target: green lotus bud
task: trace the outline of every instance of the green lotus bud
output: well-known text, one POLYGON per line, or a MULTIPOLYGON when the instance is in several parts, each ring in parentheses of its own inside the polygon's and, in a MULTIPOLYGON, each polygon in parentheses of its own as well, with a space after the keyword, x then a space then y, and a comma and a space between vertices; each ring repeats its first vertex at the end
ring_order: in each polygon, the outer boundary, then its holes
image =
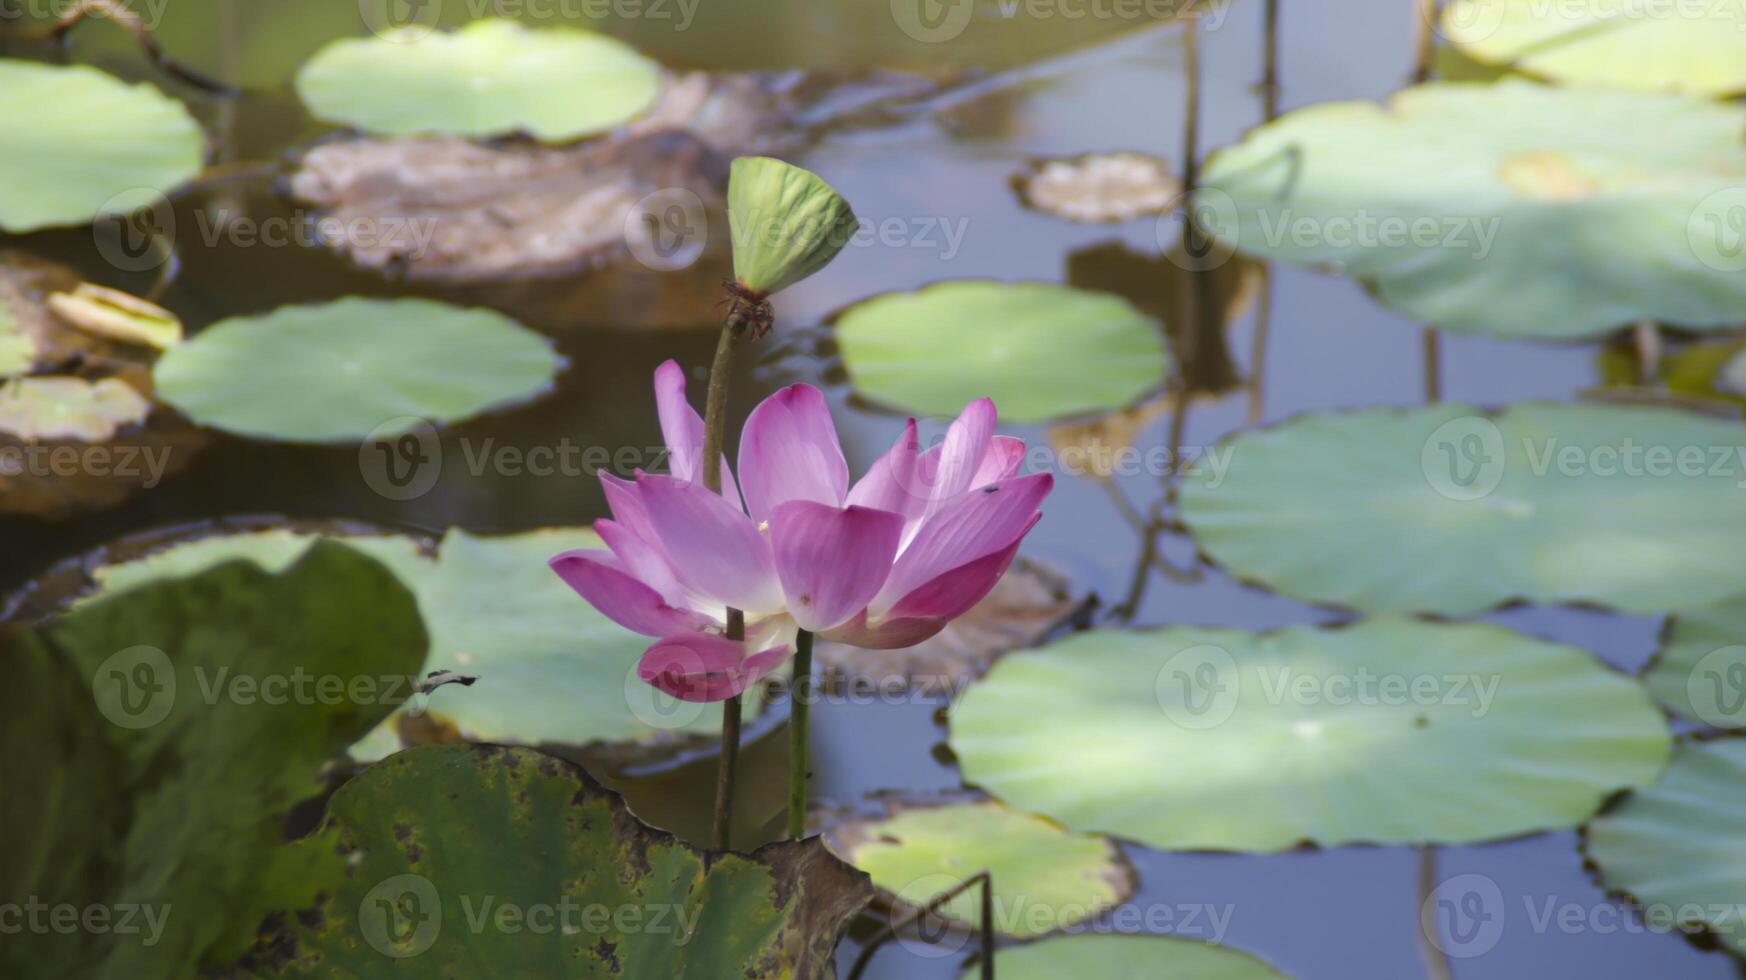
POLYGON ((57 292, 49 295, 46 302, 50 310, 71 325, 87 332, 128 343, 138 344, 165 350, 179 343, 184 335, 180 319, 168 310, 122 291, 82 282, 70 293, 57 292))
POLYGON ((755 297, 766 297, 802 280, 831 262, 858 227, 848 203, 828 184, 810 171, 767 157, 741 157, 732 162, 728 193, 735 275, 739 285, 755 297))

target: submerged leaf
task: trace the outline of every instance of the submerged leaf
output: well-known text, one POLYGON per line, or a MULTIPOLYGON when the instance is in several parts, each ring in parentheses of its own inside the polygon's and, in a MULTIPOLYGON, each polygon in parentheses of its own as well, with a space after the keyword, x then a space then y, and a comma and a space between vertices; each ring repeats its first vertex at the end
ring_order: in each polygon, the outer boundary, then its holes
POLYGON ((1112 223, 1163 213, 1174 206, 1182 188, 1164 161, 1138 153, 1118 152, 1105 154, 1091 154, 1071 159, 1041 161, 1018 179, 1024 201, 1031 207, 1071 221, 1091 223, 1112 223))
POLYGON ((0 433, 12 435, 26 441, 68 439, 86 442, 103 442, 113 438, 120 429, 142 423, 151 411, 151 403, 125 382, 110 377, 93 382, 74 377, 32 377, 11 379, 0 385, 0 433))
POLYGON ((125 292, 82 282, 73 291, 52 293, 47 297, 47 306, 51 311, 76 327, 114 340, 148 346, 164 351, 182 340, 182 323, 170 311, 125 292))
POLYGON ((858 229, 857 221, 848 204, 830 185, 811 172, 769 157, 742 157, 732 162, 728 188, 728 204, 735 274, 740 284, 760 296, 772 295, 812 275, 830 262, 858 229))

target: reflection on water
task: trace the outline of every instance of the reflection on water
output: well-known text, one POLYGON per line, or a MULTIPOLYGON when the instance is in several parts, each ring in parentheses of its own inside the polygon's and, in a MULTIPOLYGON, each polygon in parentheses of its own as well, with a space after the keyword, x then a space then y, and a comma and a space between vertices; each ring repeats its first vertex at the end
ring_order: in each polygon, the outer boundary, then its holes
MULTIPOLYGON (((1096 3, 1031 4, 942 0, 707 4, 668 0, 675 19, 621 20, 611 29, 673 64, 744 67, 913 67, 936 73, 946 87, 927 108, 878 113, 877 124, 837 128, 797 159, 834 183, 867 221, 900 229, 891 240, 853 243, 831 267, 780 300, 778 333, 734 385, 735 415, 789 380, 824 383, 857 472, 890 444, 900 420, 854 406, 816 324, 852 300, 952 277, 1038 278, 1118 291, 1167 320, 1179 308, 1180 276, 1158 255, 1181 236, 1174 218, 1106 227, 1072 225, 1018 206, 1008 180, 1034 157, 1129 149, 1180 162, 1183 83, 1178 32, 1169 26, 1136 31, 1117 19, 1061 15, 1096 3), (976 11, 952 44, 941 43, 961 6, 976 11), (925 13, 902 32, 891 11, 925 13)), ((371 492, 354 447, 282 447, 218 437, 183 473, 121 507, 64 524, 0 520, 8 557, 0 583, 10 587, 54 560, 139 528, 226 514, 336 515, 430 529, 453 525, 488 532, 588 521, 605 513, 597 483, 580 463, 537 471, 500 465, 504 448, 658 446, 648 375, 666 357, 704 366, 715 342, 709 289, 634 267, 590 278, 462 290, 420 287, 418 294, 498 306, 554 337, 571 364, 552 398, 444 432, 439 480, 427 495, 397 503, 371 492)), ((1404 849, 1347 849, 1266 857, 1158 854, 1130 848, 1142 879, 1135 905, 1158 927, 1225 942, 1262 954, 1296 976, 1391 979, 1420 975, 1413 853, 1404 849)), ((1483 958, 1454 964, 1460 976, 1731 977, 1729 960, 1635 928, 1548 928, 1529 908, 1608 905, 1583 872, 1568 832, 1498 845, 1445 850, 1441 874, 1485 874, 1504 892, 1502 941, 1483 958)), ((1263 420, 1329 408, 1420 401, 1420 333, 1338 277, 1275 269, 1263 420)), ((1412 5, 1394 0, 1308 0, 1288 5, 1281 28, 1282 106, 1386 94, 1409 70, 1412 5)), ((350 294, 390 295, 405 291, 316 248, 231 247, 183 234, 183 272, 163 298, 195 331, 223 316, 350 294)), ((817 792, 840 803, 875 789, 952 787, 957 774, 938 758, 934 703, 824 706, 815 711, 817 792)), ((355 32, 355 0, 260 4, 188 0, 163 7, 165 43, 196 65, 218 73, 223 53, 209 24, 225 9, 236 16, 241 81, 275 85, 324 38, 355 32)), ((1063 475, 1025 549, 1115 603, 1126 593, 1142 543, 1106 491, 1090 479, 1063 475)), ((1442 352, 1446 395, 1484 404, 1531 398, 1563 399, 1594 382, 1592 350, 1448 336, 1442 352)), ((1261 118, 1261 5, 1237 2, 1211 14, 1204 38, 1203 146, 1226 145, 1261 118)), ((1178 337, 1178 348, 1200 352, 1185 373, 1199 392, 1181 433, 1184 447, 1202 447, 1243 426, 1253 305, 1233 280, 1220 289, 1241 312, 1228 332, 1178 337)), ((1248 589, 1212 572, 1193 585, 1154 578, 1132 621, 1269 628, 1338 618, 1248 589)), ((1533 633, 1587 645, 1632 668, 1651 649, 1654 624, 1591 612, 1516 610, 1490 618, 1533 633)), ((251 95, 235 119, 234 159, 270 159, 320 132, 282 88, 251 95)), ((707 790, 713 765, 708 760, 626 785, 636 806, 653 821, 701 836, 707 790)), ((740 830, 774 829, 781 806, 782 739, 770 737, 747 750, 740 830)), ((152 277, 117 275, 99 261, 86 232, 57 232, 4 241, 73 264, 102 283, 145 290, 152 277)), ((892 946, 867 975, 912 980, 956 977, 960 958, 924 959, 892 946)), ((243 184, 221 192, 256 217, 292 214, 266 187, 243 184)), ((134 57, 99 26, 78 34, 75 52, 125 65, 134 57)), ((1117 478, 1123 492, 1144 513, 1161 493, 1156 474, 1117 478)), ((463 21, 492 0, 435 3, 445 21, 463 21)), ((1133 436, 1144 446, 1165 440, 1170 420, 1150 416, 1133 436)), ((1193 548, 1168 534, 1159 543, 1166 560, 1183 565, 1193 548)), ((176 215, 184 230, 198 228, 200 199, 183 200, 176 215)), ((1042 445, 1044 430, 1018 426, 1012 433, 1042 445)))

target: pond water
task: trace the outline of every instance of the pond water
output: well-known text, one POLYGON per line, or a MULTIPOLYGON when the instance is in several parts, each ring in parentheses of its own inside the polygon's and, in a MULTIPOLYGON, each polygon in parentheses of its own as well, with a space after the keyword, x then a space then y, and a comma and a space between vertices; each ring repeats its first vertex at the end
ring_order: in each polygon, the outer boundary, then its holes
MULTIPOLYGON (((1180 161, 1185 86, 1180 30, 1164 24, 1047 57, 1015 40, 986 59, 1020 64, 882 125, 838 129, 792 158, 830 180, 867 220, 900 220, 909 237, 904 245, 853 245, 828 269, 780 298, 777 330, 736 380, 736 413, 785 383, 808 380, 829 392, 856 473, 889 445, 902 419, 851 400, 824 323, 832 312, 857 299, 948 278, 1067 279, 1069 263, 1095 276, 1116 242, 1147 255, 1178 234, 1177 224, 1072 225, 1018 206, 1008 180, 1032 158, 1125 148, 1180 161)), ((195 330, 224 316, 337 296, 415 294, 496 306, 555 339, 571 364, 549 398, 447 430, 438 484, 415 501, 385 500, 361 476, 357 449, 264 444, 219 436, 182 474, 114 509, 63 523, 0 519, 6 554, 0 585, 12 588, 55 561, 135 530, 231 514, 342 516, 413 528, 499 532, 591 521, 606 510, 591 474, 532 475, 470 465, 486 447, 657 446, 649 374, 665 358, 706 366, 716 338, 709 309, 697 310, 693 329, 649 327, 618 311, 641 309, 658 279, 601 275, 585 290, 565 281, 511 290, 397 287, 318 248, 230 247, 183 235, 181 274, 162 298, 195 330)), ((1128 846, 1141 886, 1132 903, 1163 928, 1257 952, 1293 976, 1391 980, 1425 974, 1418 933, 1418 853, 1404 848, 1349 848, 1268 856, 1164 854, 1128 846)), ((1445 848, 1437 856, 1437 876, 1485 875, 1505 896, 1503 938, 1487 954, 1452 964, 1457 977, 1726 977, 1740 975, 1730 958, 1648 931, 1592 884, 1568 831, 1486 846, 1445 848), (1565 907, 1581 910, 1577 928, 1556 925, 1565 907)), ((1279 267, 1264 380, 1264 422, 1322 409, 1422 402, 1421 331, 1344 278, 1279 267)), ((1388 94, 1409 74, 1414 12, 1404 0, 1304 0, 1287 5, 1281 31, 1282 107, 1388 94)), ((955 788, 960 779, 943 757, 937 700, 898 704, 824 703, 814 714, 815 796, 844 803, 876 790, 955 788)), ((1064 571, 1103 600, 1100 616, 1127 595, 1142 542, 1100 485, 1062 474, 1024 553, 1064 571)), ((1594 345, 1549 346, 1452 336, 1442 339, 1444 397, 1488 405, 1535 399, 1564 400, 1598 382, 1594 345)), ((621 32, 669 64, 774 68, 855 56, 854 34, 821 15, 775 38, 711 32, 731 5, 699 11, 699 24, 680 34, 644 22, 621 32)), ((1229 144, 1260 119, 1261 6, 1242 0, 1211 15, 1204 34, 1203 147, 1229 144)), ((1262 629, 1339 620, 1339 615, 1269 595, 1210 570, 1194 584, 1152 577, 1132 620, 1135 625, 1201 624, 1262 629)), ((1514 609, 1486 617, 1530 634, 1585 645, 1621 669, 1636 670, 1654 649, 1657 621, 1582 610, 1514 609)), ((249 96, 237 116, 235 159, 269 159, 321 131, 282 88, 249 96)), ((700 835, 708 803, 685 783, 707 787, 713 762, 702 760, 624 784, 651 822, 700 835)), ((82 230, 0 241, 75 265, 97 281, 144 291, 151 279, 108 270, 82 230)), ((783 739, 768 736, 747 748, 744 812, 774 817, 782 805, 783 739)), ((1241 389, 1194 401, 1182 443, 1203 447, 1245 426, 1246 395, 1241 389)), ((178 202, 178 223, 192 229, 217 194, 260 216, 292 212, 264 183, 237 182, 178 202)), ((931 957, 895 944, 880 954, 867 976, 911 980, 956 977, 964 956, 931 957)), ((1227 349, 1247 376, 1253 321, 1247 314, 1230 329, 1227 349)), ((1162 490, 1155 474, 1118 481, 1143 512, 1162 490)), ((1178 565, 1194 559, 1188 542, 1166 536, 1163 551, 1178 565)), ((1169 422, 1159 419, 1137 437, 1141 447, 1165 441, 1169 422)), ((1042 427, 1006 426, 1033 443, 1047 441, 1042 427)))

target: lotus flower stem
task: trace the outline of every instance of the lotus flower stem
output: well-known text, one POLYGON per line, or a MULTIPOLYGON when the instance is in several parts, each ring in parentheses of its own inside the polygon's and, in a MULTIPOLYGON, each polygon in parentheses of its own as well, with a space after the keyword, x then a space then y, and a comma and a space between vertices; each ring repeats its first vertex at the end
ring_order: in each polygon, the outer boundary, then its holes
MULTIPOLYGON (((721 463, 728 387, 735 357, 745 325, 737 317, 731 316, 722 328, 710 375, 706 405, 704 446, 701 463, 704 486, 712 493, 721 492, 721 463)), ((742 699, 737 695, 724 700, 716 798, 712 829, 712 847, 717 850, 730 849, 732 813, 741 725, 742 699)), ((724 636, 729 640, 744 641, 744 617, 740 610, 728 608, 724 636)))
POLYGON ((1440 334, 1435 326, 1427 326, 1423 332, 1423 345, 1424 383, 1425 399, 1427 403, 1435 403, 1440 401, 1442 396, 1440 346, 1440 334))
POLYGON ((1418 901, 1417 906, 1421 911, 1421 923, 1418 935, 1419 946, 1428 977, 1432 980, 1452 980, 1452 973, 1448 959, 1438 944, 1434 933, 1426 930, 1436 929, 1435 919, 1425 919, 1422 910, 1426 909, 1437 886, 1437 862, 1438 852, 1435 845, 1427 845, 1420 848, 1417 879, 1418 901))
POLYGON ((809 711, 813 688, 812 667, 813 632, 803 629, 798 632, 791 685, 789 732, 790 767, 787 833, 789 838, 799 840, 805 835, 809 754, 809 711))

